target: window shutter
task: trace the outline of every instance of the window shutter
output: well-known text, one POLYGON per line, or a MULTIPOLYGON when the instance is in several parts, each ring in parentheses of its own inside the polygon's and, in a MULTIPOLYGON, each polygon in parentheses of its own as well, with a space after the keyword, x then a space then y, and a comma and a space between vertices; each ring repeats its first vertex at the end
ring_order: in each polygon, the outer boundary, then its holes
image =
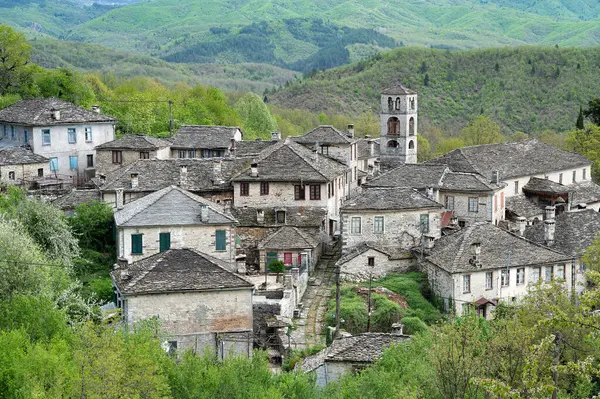
POLYGON ((226 249, 226 231, 224 230, 216 230, 216 248, 214 248, 218 251, 225 251, 226 249))
POLYGON ((159 236, 159 242, 160 247, 159 249, 161 253, 170 249, 171 240, 170 233, 160 233, 159 236))
POLYGON ((131 248, 132 246, 131 253, 134 254, 142 254, 142 235, 140 234, 132 234, 131 237, 132 243, 131 248))

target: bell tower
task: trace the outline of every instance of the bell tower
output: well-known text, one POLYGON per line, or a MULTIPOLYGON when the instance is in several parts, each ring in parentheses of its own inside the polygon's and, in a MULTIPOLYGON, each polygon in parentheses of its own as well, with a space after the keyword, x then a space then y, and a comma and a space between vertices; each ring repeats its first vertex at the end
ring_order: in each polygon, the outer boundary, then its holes
POLYGON ((387 170, 394 168, 402 164, 411 163, 417 163, 417 115, 418 105, 417 92, 407 88, 400 83, 387 89, 383 90, 381 97, 380 128, 380 161, 382 169, 387 170))

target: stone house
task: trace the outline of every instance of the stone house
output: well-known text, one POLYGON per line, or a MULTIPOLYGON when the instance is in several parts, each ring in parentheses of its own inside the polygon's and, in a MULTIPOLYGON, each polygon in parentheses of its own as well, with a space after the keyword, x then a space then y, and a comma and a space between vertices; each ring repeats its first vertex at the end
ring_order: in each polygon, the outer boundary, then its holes
POLYGON ((391 273, 406 273, 414 264, 414 258, 411 251, 401 250, 393 246, 383 246, 371 243, 363 243, 356 246, 346 249, 346 253, 337 261, 336 266, 339 267, 341 280, 362 282, 360 281, 367 281, 371 278, 376 280, 385 276, 391 273))
POLYGON ((62 100, 55 98, 36 98, 23 100, 0 110, 0 135, 3 141, 20 145, 27 144, 31 146, 33 153, 49 158, 49 170, 52 175, 84 182, 95 175, 96 157, 95 147, 106 142, 114 140, 114 125, 116 120, 100 113, 100 109, 96 107, 91 111, 62 100))
POLYGON ((447 310, 462 314, 474 310, 483 317, 490 318, 498 301, 514 302, 526 295, 530 287, 541 281, 549 281, 555 279, 563 279, 566 288, 571 287, 572 281, 578 277, 573 275, 571 268, 571 257, 554 250, 525 239, 490 223, 480 222, 469 226, 457 232, 430 243, 430 248, 425 248, 425 257, 421 263, 421 268, 427 275, 432 289, 443 301, 447 310))
POLYGON ((196 250, 215 258, 231 263, 235 260, 235 218, 219 210, 216 204, 175 186, 170 186, 118 208, 114 215, 117 234, 117 256, 131 263, 171 248, 176 249, 187 248, 196 250))
POLYGON ((536 177, 567 185, 591 180, 591 161, 582 155, 562 150, 550 145, 534 140, 481 145, 460 148, 428 161, 429 164, 445 164, 454 172, 476 173, 480 175, 488 182, 501 182, 506 184, 504 191, 506 198, 516 195, 520 195, 524 186, 529 182, 530 178, 536 177))
POLYGON ((362 175, 372 177, 378 175, 380 171, 380 164, 379 160, 380 152, 380 145, 378 139, 367 138, 362 139, 358 139, 357 143, 359 179, 358 186, 362 185, 366 180, 366 178, 362 178, 360 171, 363 171, 362 175))
POLYGON ((74 209, 78 206, 85 203, 95 202, 93 201, 101 202, 101 194, 99 190, 95 189, 74 189, 69 192, 65 194, 58 196, 56 199, 52 200, 52 204, 68 214, 73 214, 74 209))
POLYGON ((35 187, 37 183, 43 181, 44 177, 49 175, 49 159, 42 156, 35 154, 28 145, 19 146, 0 147, 0 182, 9 185, 15 185, 27 188, 35 187))
POLYGON ((97 174, 106 174, 135 162, 140 159, 166 159, 170 158, 170 148, 171 144, 169 141, 145 135, 128 134, 114 140, 96 146, 96 164, 97 174))
POLYGON ((129 264, 116 264, 111 273, 116 292, 118 306, 122 309, 124 322, 130 326, 142 320, 157 317, 168 336, 166 343, 170 351, 190 349, 199 354, 209 350, 217 355, 219 359, 230 355, 251 357, 253 346, 253 314, 252 309, 253 285, 241 277, 229 271, 226 263, 202 253, 189 249, 169 249, 129 264))
POLYGON ((259 256, 259 263, 260 271, 264 272, 266 267, 273 261, 278 260, 283 261, 286 267, 292 267, 305 268, 313 263, 314 258, 318 259, 320 251, 321 242, 313 234, 309 234, 296 227, 290 226, 282 226, 273 233, 267 236, 258 244, 259 256))
POLYGON ((182 125, 171 139, 172 144, 171 149, 171 158, 206 158, 229 157, 235 154, 237 142, 241 141, 243 137, 243 131, 238 127, 212 126, 200 125, 182 125))
POLYGON ((231 179, 234 186, 234 207, 241 208, 261 208, 266 206, 279 210, 278 214, 281 219, 285 218, 287 207, 320 208, 325 209, 327 213, 324 229, 331 237, 339 227, 339 208, 344 197, 345 177, 346 166, 330 158, 312 151, 288 138, 264 150, 258 158, 252 161, 249 166, 231 179))
POLYGON ((343 252, 363 243, 372 243, 381 246, 390 246, 406 250, 419 245, 425 239, 438 239, 441 235, 441 221, 444 208, 441 204, 427 197, 413 188, 375 187, 370 187, 362 189, 342 206, 342 234, 343 252))
POLYGON ((365 185, 369 187, 408 187, 416 189, 440 203, 444 204, 446 211, 443 226, 447 225, 452 217, 456 218, 459 225, 462 226, 479 221, 486 221, 497 223, 504 219, 505 212, 504 185, 500 183, 487 182, 483 177, 475 173, 459 172, 453 172, 446 165, 438 164, 405 164, 389 171, 369 181, 365 185))
POLYGON ((327 348, 313 355, 307 357, 300 363, 296 366, 296 370, 306 373, 315 373, 317 386, 324 387, 329 383, 339 381, 344 374, 353 373, 357 373, 368 367, 381 358, 385 350, 393 345, 398 345, 406 342, 411 337, 404 335, 400 332, 396 333, 365 333, 354 336, 341 337, 337 339, 327 348))

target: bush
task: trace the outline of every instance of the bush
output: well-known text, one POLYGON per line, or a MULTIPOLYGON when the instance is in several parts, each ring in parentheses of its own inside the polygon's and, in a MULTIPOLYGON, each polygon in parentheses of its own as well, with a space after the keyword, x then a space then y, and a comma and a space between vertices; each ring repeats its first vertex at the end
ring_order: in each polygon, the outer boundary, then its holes
POLYGON ((404 334, 413 335, 421 333, 427 331, 428 329, 427 325, 418 317, 405 317, 400 321, 404 326, 404 334))
POLYGON ((285 270, 285 265, 283 261, 279 260, 274 260, 269 263, 268 267, 270 272, 279 274, 284 272, 285 270))
POLYGON ((113 291, 112 280, 109 278, 98 278, 89 282, 89 288, 95 296, 100 303, 105 303, 113 301, 113 291))

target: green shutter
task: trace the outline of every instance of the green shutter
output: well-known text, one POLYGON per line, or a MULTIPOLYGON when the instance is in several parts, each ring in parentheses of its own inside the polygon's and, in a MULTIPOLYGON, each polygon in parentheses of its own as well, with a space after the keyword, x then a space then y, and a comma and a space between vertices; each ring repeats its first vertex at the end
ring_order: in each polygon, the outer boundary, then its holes
POLYGON ((134 254, 141 254, 143 253, 142 246, 142 234, 132 234, 131 237, 132 243, 131 248, 131 253, 134 254))
POLYGON ((219 251, 225 251, 226 249, 226 231, 224 230, 216 230, 216 250, 219 251))
POLYGON ((170 239, 170 233, 160 233, 159 236, 160 248, 160 252, 162 252, 166 251, 170 249, 171 240, 170 239))

